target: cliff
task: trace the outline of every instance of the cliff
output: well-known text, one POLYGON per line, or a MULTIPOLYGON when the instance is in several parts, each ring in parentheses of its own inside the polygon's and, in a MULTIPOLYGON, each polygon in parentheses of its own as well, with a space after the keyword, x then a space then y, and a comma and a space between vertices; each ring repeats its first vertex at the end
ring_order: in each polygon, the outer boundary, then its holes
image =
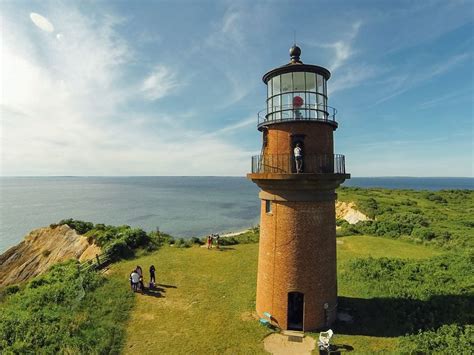
POLYGON ((82 261, 90 259, 101 253, 100 248, 94 244, 89 244, 86 237, 77 234, 75 230, 71 229, 68 225, 62 225, 54 228, 48 227, 41 228, 34 230, 28 234, 22 242, 11 248, 0 256, 0 288, 8 285, 25 281, 45 271, 55 263, 74 258, 82 261))
POLYGON ((342 219, 346 220, 349 224, 355 224, 360 221, 365 221, 371 219, 357 209, 354 202, 348 202, 336 201, 336 219, 342 219))

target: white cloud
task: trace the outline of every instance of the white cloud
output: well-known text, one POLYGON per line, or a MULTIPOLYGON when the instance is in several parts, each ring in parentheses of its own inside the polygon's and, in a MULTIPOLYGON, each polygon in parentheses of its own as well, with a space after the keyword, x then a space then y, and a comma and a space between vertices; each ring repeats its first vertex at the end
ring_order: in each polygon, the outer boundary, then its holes
MULTIPOLYGON (((183 119, 175 115, 143 111, 139 107, 144 105, 143 96, 150 100, 162 99, 179 88, 176 75, 163 65, 157 65, 145 79, 130 80, 128 65, 135 60, 133 48, 115 30, 125 20, 108 15, 91 18, 72 7, 53 8, 48 16, 63 35, 61 41, 54 36, 31 37, 30 28, 22 27, 21 23, 9 21, 7 15, 2 23, 2 49, 0 109, 1 125, 1 159, 0 174, 5 175, 240 175, 247 170, 250 154, 218 137, 207 137, 186 127, 183 119)), ((184 115, 196 115, 195 109, 184 115)))
POLYGON ((258 124, 257 123, 257 121, 256 117, 252 116, 245 119, 241 120, 238 122, 224 127, 204 136, 207 137, 217 137, 223 134, 230 134, 234 132, 242 129, 249 126, 258 124))
POLYGON ((375 67, 366 65, 353 65, 353 66, 342 69, 341 70, 334 80, 328 83, 328 94, 331 95, 336 92, 362 85, 362 83, 367 82, 371 79, 380 75, 383 71, 375 67))
POLYGON ((333 72, 344 65, 356 52, 353 48, 353 42, 357 36, 360 28, 362 24, 362 21, 357 21, 351 26, 350 31, 340 36, 343 38, 332 43, 320 44, 312 44, 318 47, 332 49, 334 52, 334 56, 332 62, 329 66, 329 70, 333 72))
POLYGON ((180 84, 176 77, 175 73, 173 72, 167 67, 163 65, 157 65, 154 69, 152 73, 145 79, 141 87, 141 90, 144 95, 146 99, 154 101, 162 98, 170 94, 178 88, 180 84))
MULTIPOLYGON (((244 99, 255 87, 253 80, 257 74, 252 69, 258 61, 258 56, 248 55, 242 55, 257 50, 250 45, 249 29, 255 22, 260 20, 260 8, 258 4, 249 6, 243 3, 233 2, 226 10, 221 18, 213 24, 212 30, 205 39, 202 46, 197 47, 198 50, 217 54, 208 56, 208 62, 214 67, 216 72, 220 70, 221 76, 227 80, 227 86, 217 108, 222 109, 226 108, 244 99), (248 68, 247 70, 242 70, 242 66, 248 68)), ((253 34, 254 37, 262 34, 253 34)))
POLYGON ((39 14, 35 13, 30 13, 30 18, 35 25, 42 30, 46 32, 52 32, 54 31, 54 27, 50 21, 46 18, 39 14))
POLYGON ((384 80, 385 83, 384 88, 386 93, 373 104, 373 106, 377 105, 400 95, 428 81, 453 69, 461 63, 472 57, 473 56, 467 53, 462 53, 443 61, 427 67, 416 68, 410 72, 407 71, 404 75, 398 74, 392 77, 389 77, 384 80))

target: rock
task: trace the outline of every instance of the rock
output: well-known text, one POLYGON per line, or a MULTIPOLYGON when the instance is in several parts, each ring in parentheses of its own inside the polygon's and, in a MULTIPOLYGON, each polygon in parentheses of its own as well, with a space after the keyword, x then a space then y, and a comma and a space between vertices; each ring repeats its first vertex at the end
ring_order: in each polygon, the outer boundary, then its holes
POLYGON ((78 235, 76 231, 72 229, 67 225, 62 225, 53 228, 49 227, 40 228, 32 231, 27 235, 23 241, 8 250, 0 256, 0 287, 2 287, 21 282, 23 282, 48 270, 53 264, 73 258, 82 261, 94 258, 96 254, 101 254, 100 248, 94 244, 90 244, 84 236, 78 235))
POLYGON ((354 202, 348 202, 336 201, 336 219, 342 219, 346 220, 349 224, 355 224, 360 221, 365 221, 371 219, 365 215, 361 212, 357 210, 354 202))

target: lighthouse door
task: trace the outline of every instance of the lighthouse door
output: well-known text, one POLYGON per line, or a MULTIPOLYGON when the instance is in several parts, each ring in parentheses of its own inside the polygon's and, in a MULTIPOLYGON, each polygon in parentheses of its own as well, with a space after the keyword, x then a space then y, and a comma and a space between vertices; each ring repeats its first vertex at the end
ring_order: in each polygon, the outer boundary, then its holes
POLYGON ((288 330, 297 330, 302 331, 303 329, 304 299, 304 294, 299 292, 288 292, 288 313, 287 317, 288 321, 288 330))

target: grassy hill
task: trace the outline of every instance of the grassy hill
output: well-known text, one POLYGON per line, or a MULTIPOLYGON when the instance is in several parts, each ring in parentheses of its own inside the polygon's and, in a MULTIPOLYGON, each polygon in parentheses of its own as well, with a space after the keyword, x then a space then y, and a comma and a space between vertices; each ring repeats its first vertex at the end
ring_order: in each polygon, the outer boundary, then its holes
POLYGON ((358 209, 374 220, 365 222, 360 222, 356 225, 349 225, 341 221, 339 224, 342 228, 339 234, 343 235, 364 234, 406 239, 416 243, 430 244, 450 249, 474 248, 474 191, 468 190, 417 191, 411 190, 366 189, 351 187, 344 187, 337 190, 339 200, 347 202, 355 202, 358 209))
MULTIPOLYGON (((0 354, 40 353, 144 353, 179 354, 264 353, 262 340, 271 331, 259 325, 254 313, 258 246, 258 230, 254 230, 241 237, 229 238, 221 250, 208 250, 192 243, 155 232, 147 234, 137 229, 70 222, 81 227, 88 238, 92 238, 112 253, 114 264, 104 273, 81 269, 76 261, 58 265, 45 274, 23 285, 9 287, 0 293, 0 354), (132 294, 127 276, 138 264, 146 271, 152 263, 157 267, 157 289, 143 294, 132 294)), ((337 238, 339 310, 352 317, 352 322, 340 322, 335 325, 335 343, 359 353, 382 351, 395 352, 436 352, 465 353, 474 346, 474 283, 472 243, 472 192, 460 191, 423 192, 349 188, 339 191, 339 198, 345 201, 355 201, 358 207, 375 219, 371 222, 361 222, 353 227, 341 222, 340 234, 353 234, 337 238), (434 233, 434 237, 424 238, 419 229, 434 233)))
MULTIPOLYGON (((154 264, 158 270, 159 294, 145 295, 137 294, 135 305, 126 328, 127 337, 124 349, 125 353, 146 353, 153 349, 158 349, 165 354, 182 354, 194 352, 198 354, 247 353, 264 353, 262 340, 269 330, 259 325, 254 312, 258 248, 258 244, 247 244, 228 247, 220 251, 197 247, 186 249, 167 247, 155 253, 133 260, 120 262, 114 266, 110 277, 128 288, 127 278, 130 271, 138 265, 147 266, 154 264)), ((338 246, 340 275, 347 273, 347 262, 356 257, 380 256, 407 257, 421 259, 439 255, 439 251, 421 246, 414 246, 405 242, 362 236, 340 238, 338 246)), ((359 335, 347 335, 337 334, 336 342, 351 345, 359 351, 395 350, 399 341, 395 338, 359 335)), ((340 296, 358 296, 357 291, 349 281, 339 283, 340 296)))

